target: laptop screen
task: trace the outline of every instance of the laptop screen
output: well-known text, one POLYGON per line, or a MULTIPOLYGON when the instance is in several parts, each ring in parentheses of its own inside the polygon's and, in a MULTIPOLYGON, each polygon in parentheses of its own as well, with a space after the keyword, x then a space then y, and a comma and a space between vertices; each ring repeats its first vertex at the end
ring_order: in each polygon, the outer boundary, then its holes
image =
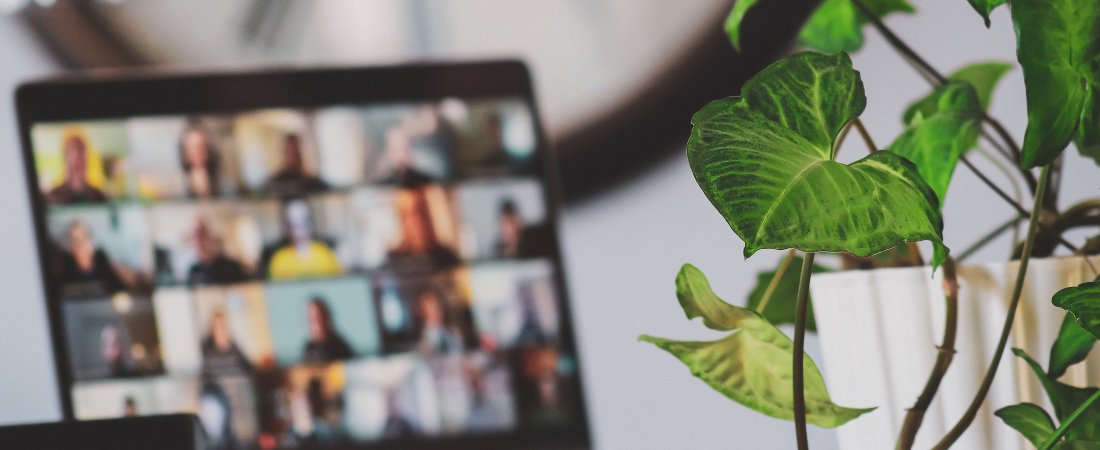
POLYGON ((41 250, 68 412, 79 420, 184 412, 198 414, 212 448, 279 448, 386 445, 395 441, 444 442, 480 436, 550 435, 584 429, 577 361, 568 331, 549 188, 544 183, 543 149, 530 97, 514 94, 395 98, 391 91, 385 100, 300 104, 236 105, 172 112, 170 102, 129 114, 110 113, 24 122, 33 170, 41 250))

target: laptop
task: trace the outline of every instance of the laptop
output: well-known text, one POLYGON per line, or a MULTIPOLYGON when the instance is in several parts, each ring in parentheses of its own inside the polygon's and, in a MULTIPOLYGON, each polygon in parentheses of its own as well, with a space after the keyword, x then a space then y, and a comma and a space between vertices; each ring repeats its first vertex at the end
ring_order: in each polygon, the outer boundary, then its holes
POLYGON ((589 448, 590 440, 558 242, 556 180, 525 65, 512 61, 222 73, 87 76, 22 84, 15 97, 64 418, 75 421, 183 413, 197 416, 209 448, 494 449, 589 448))

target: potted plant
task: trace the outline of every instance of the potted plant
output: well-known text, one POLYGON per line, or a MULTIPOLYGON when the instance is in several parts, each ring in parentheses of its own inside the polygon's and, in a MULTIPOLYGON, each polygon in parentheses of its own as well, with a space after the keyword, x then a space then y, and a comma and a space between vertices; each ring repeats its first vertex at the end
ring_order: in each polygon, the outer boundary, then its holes
MULTIPOLYGON (((762 249, 787 250, 774 271, 763 273, 744 308, 720 300, 699 269, 686 264, 675 279, 677 297, 688 318, 729 335, 717 341, 697 342, 641 336, 681 360, 695 376, 736 402, 770 416, 794 421, 798 448, 807 449, 806 426, 839 427, 842 448, 1010 448, 1029 442, 1040 449, 1100 449, 1100 390, 1067 384, 1083 382, 1081 364, 1100 335, 1100 281, 1090 255, 1100 253, 1100 238, 1077 245, 1062 237, 1068 229, 1100 225, 1100 199, 1060 208, 1057 202, 1062 153, 1072 143, 1082 154, 1100 161, 1100 9, 1094 0, 1011 0, 1011 15, 1017 34, 1017 59, 1025 78, 1028 124, 1022 145, 986 109, 997 81, 1011 66, 999 63, 979 63, 945 76, 922 58, 880 20, 886 14, 914 9, 904 0, 824 0, 801 29, 798 43, 810 49, 773 63, 744 84, 740 96, 712 101, 694 115, 686 155, 700 188, 744 243, 746 259, 762 249), (886 147, 877 146, 859 120, 867 101, 859 74, 846 54, 861 47, 863 27, 870 25, 930 83, 930 92, 902 113, 906 129, 886 147), (940 207, 959 163, 1001 196, 1013 218, 970 248, 953 255, 943 243, 940 207), (1022 205, 969 161, 981 141, 1028 190, 1033 201, 1022 205), (980 267, 957 264, 974 250, 1026 222, 1025 232, 1014 240, 1011 262, 980 267), (833 401, 820 370, 803 349, 806 330, 819 330, 831 386, 868 402, 843 406, 833 401), (854 129, 870 152, 850 165, 837 161, 838 148, 854 129), (840 254, 842 273, 814 264, 817 253, 840 254), (934 252, 927 267, 917 242, 930 241, 934 252), (1047 351, 1050 359, 1045 369, 1028 354, 1047 351), (1050 258, 1059 245, 1073 252, 1072 258, 1050 258), (996 419, 1000 428, 965 434, 972 426, 990 427, 996 419), (776 326, 793 322, 792 338, 776 326), (1018 362, 1005 356, 1011 339, 1018 362), (1053 416, 1029 401, 1050 404, 1053 416)), ((734 46, 739 47, 739 28, 758 0, 737 0, 725 25, 734 46)), ((989 26, 989 13, 1006 0, 968 0, 989 26)))

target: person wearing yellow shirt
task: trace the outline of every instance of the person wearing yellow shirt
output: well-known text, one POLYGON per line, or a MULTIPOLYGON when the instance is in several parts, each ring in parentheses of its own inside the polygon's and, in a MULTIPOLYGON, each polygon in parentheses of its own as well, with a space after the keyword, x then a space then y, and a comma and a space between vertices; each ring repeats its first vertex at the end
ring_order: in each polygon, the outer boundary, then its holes
POLYGON ((303 199, 289 200, 284 206, 283 216, 290 240, 275 250, 270 259, 268 270, 269 277, 274 280, 327 277, 343 274, 342 265, 328 244, 313 237, 313 228, 309 204, 303 199))

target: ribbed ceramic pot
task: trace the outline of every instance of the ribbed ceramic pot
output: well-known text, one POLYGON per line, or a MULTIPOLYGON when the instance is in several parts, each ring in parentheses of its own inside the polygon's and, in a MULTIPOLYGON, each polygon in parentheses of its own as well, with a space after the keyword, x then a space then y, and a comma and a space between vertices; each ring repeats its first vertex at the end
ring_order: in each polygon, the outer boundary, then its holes
MULTIPOLYGON (((913 404, 928 379, 943 334, 944 306, 941 270, 934 275, 929 267, 817 273, 811 279, 811 292, 823 359, 824 374, 834 402, 853 407, 877 406, 877 410, 836 429, 841 450, 893 449, 907 409, 913 404)), ((1002 327, 1018 269, 1018 262, 959 266, 956 274, 960 283, 957 352, 939 390, 926 415, 914 448, 931 448, 959 418, 972 399, 990 361, 1002 327)), ((1051 304, 1051 298, 1059 289, 1095 279, 1082 258, 1049 258, 1030 261, 1009 347, 1023 348, 1045 367, 1065 313, 1051 304)), ((1032 447, 992 414, 998 408, 1022 402, 1033 402, 1052 410, 1039 384, 1025 364, 1006 350, 991 392, 973 424, 954 447, 961 449, 1020 450, 1032 447)), ((1092 359, 1071 368, 1061 380, 1074 386, 1100 385, 1100 360, 1092 359)), ((1092 258, 1093 265, 1100 267, 1100 258, 1092 258)))

